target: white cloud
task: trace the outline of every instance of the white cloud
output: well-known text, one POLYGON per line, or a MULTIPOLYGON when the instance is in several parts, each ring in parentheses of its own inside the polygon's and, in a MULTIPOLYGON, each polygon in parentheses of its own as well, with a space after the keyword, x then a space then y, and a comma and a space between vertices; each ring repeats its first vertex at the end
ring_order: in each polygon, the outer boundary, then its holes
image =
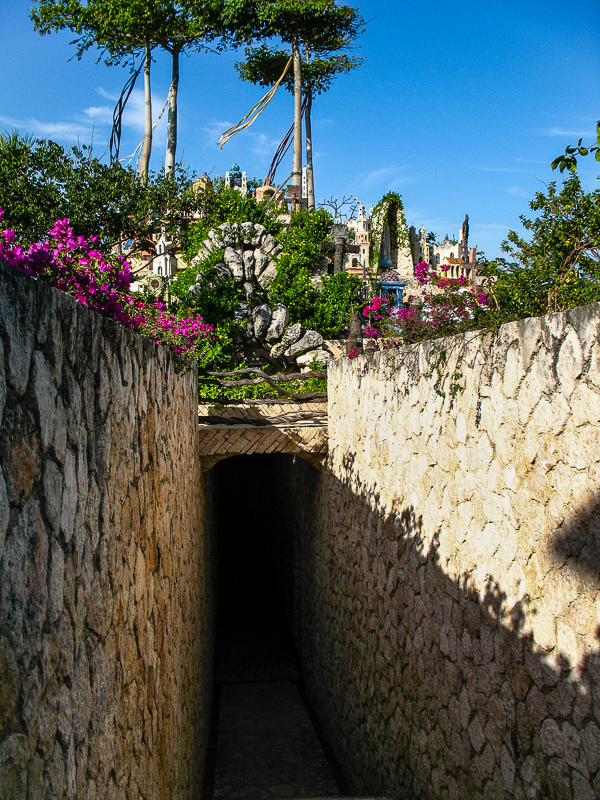
POLYGON ((80 140, 85 144, 92 139, 94 128, 89 123, 76 121, 52 122, 45 122, 34 118, 18 119, 11 117, 0 116, 0 123, 16 129, 21 133, 29 133, 35 136, 71 141, 80 140))
POLYGON ((234 122, 228 121, 212 120, 205 125, 202 129, 208 136, 210 144, 217 144, 223 132, 233 126, 234 122))
POLYGON ((389 189, 394 190, 413 184, 417 181, 417 176, 403 176, 396 179, 389 184, 389 189))
POLYGON ((118 99, 118 96, 108 92, 103 87, 99 86, 96 90, 98 94, 107 99, 113 101, 115 104, 118 99))
POLYGON ((112 107, 106 106, 96 107, 92 106, 84 110, 84 114, 92 120, 102 123, 112 123, 113 111, 112 107))
POLYGON ((260 156, 267 157, 273 157, 280 142, 276 139, 271 138, 264 134, 250 131, 246 133, 253 142, 249 149, 254 153, 260 156))
MULTIPOLYGON (((139 134, 143 134, 145 125, 145 103, 143 90, 136 89, 132 93, 126 106, 123 116, 123 125, 134 130, 139 134)), ((166 130, 167 112, 165 111, 153 133, 153 142, 160 144, 166 142, 166 130)), ((153 94, 152 97, 152 110, 153 126, 157 121, 159 116, 164 107, 165 99, 153 94)))
POLYGON ((527 192, 517 185, 506 188, 506 192, 510 195, 518 197, 530 197, 532 192, 527 192))
POLYGON ((592 128, 584 130, 583 129, 575 130, 568 130, 556 127, 548 128, 536 131, 539 135, 555 137, 566 137, 577 138, 577 139, 594 135, 592 128))
MULTIPOLYGON (((71 120, 45 121, 33 117, 21 119, 0 116, 0 123, 15 129, 41 137, 45 137, 65 142, 78 141, 85 145, 95 139, 95 143, 105 145, 112 124, 113 108, 107 104, 100 106, 89 106, 71 120), (99 133, 102 141, 98 141, 99 133)), ((132 130, 141 137, 144 129, 145 114, 144 95, 143 90, 133 90, 123 114, 123 126, 132 130)), ((166 110, 153 134, 154 143, 160 146, 166 142, 166 110)), ((166 99, 153 94, 153 119, 155 124, 166 99)), ((96 92, 107 99, 115 102, 119 98, 99 87, 96 92)))
POLYGON ((400 174, 404 168, 400 167, 387 167, 377 169, 358 177, 357 181, 357 185, 364 189, 368 189, 382 184, 391 185, 391 178, 395 184, 400 181, 400 174))

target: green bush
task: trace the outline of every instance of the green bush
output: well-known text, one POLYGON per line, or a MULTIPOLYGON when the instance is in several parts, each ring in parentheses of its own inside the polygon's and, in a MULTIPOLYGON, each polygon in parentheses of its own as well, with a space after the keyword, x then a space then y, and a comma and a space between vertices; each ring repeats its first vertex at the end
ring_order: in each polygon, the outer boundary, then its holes
POLYGON ((555 181, 549 184, 546 193, 538 192, 530 204, 530 209, 540 213, 532 220, 521 215, 522 225, 530 235, 528 239, 511 230, 501 248, 514 260, 496 259, 485 266, 482 273, 496 276, 497 280, 492 286, 492 294, 498 305, 502 321, 544 314, 600 300, 600 263, 598 256, 600 245, 600 189, 589 193, 583 190, 577 176, 573 174, 558 190, 555 181))
MULTIPOLYGON (((213 402, 224 399, 234 400, 257 399, 280 399, 284 402, 286 398, 278 393, 266 383, 239 387, 233 387, 224 389, 214 384, 208 383, 200 377, 199 384, 199 398, 201 403, 213 402)), ((327 391, 327 382, 325 378, 312 377, 304 381, 290 381, 282 384, 282 388, 294 394, 310 394, 327 391)))
POLYGON ((268 232, 276 236, 282 228, 282 224, 277 219, 277 209, 266 201, 258 201, 253 197, 244 197, 239 191, 221 186, 215 191, 199 192, 201 219, 191 225, 189 236, 184 251, 184 257, 188 263, 195 257, 203 241, 207 239, 209 231, 223 223, 241 223, 249 221, 264 225, 268 232))
POLYGON ((359 276, 346 273, 340 273, 336 275, 323 277, 323 289, 319 294, 312 318, 308 320, 307 326, 318 331, 328 338, 334 337, 340 329, 347 326, 352 307, 357 304, 362 282, 359 276))
POLYGON ((141 184, 135 171, 118 163, 106 164, 93 156, 91 148, 87 147, 65 149, 53 141, 21 136, 14 134, 0 134, 0 207, 5 211, 4 224, 15 230, 22 246, 42 240, 57 219, 69 218, 74 234, 89 238, 93 235, 99 237, 99 246, 107 250, 120 241, 136 240, 136 249, 146 250, 152 248, 151 237, 164 231, 169 239, 185 245, 193 215, 198 209, 197 198, 192 189, 193 175, 178 165, 172 176, 166 177, 162 173, 150 175, 147 185, 141 184))
POLYGON ((234 338, 240 324, 234 320, 233 313, 235 306, 245 299, 242 287, 233 281, 218 282, 214 269, 214 265, 223 261, 224 250, 215 250, 201 262, 179 273, 171 284, 171 294, 178 300, 180 305, 190 308, 214 328, 215 342, 215 359, 210 369, 227 370, 232 368, 232 359, 234 352, 234 338), (193 295, 188 291, 194 284, 198 284, 199 290, 193 295))

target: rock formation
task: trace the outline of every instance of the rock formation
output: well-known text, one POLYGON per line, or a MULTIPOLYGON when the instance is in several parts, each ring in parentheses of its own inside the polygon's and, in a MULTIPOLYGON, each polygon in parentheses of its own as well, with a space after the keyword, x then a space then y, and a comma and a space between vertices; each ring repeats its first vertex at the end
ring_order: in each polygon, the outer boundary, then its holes
POLYGON ((277 256, 282 252, 282 246, 272 234, 267 233, 263 225, 249 221, 242 223, 224 223, 208 232, 208 237, 201 245, 191 264, 193 266, 200 263, 215 251, 223 250, 223 261, 213 265, 208 281, 199 276, 197 282, 188 289, 193 297, 222 283, 233 281, 242 287, 246 300, 234 309, 234 318, 242 323, 239 332, 241 355, 251 363, 265 367, 272 365, 276 368, 307 369, 314 357, 324 366, 333 356, 318 331, 304 330, 300 324, 289 325, 290 314, 286 306, 280 303, 271 308, 266 301, 266 293, 277 276, 277 256))

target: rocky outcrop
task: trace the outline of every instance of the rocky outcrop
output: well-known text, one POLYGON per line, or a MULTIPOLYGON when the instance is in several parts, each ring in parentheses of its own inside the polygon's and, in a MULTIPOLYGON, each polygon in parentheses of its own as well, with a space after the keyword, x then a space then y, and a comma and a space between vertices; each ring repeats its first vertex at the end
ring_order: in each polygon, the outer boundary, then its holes
POLYGON ((262 305, 254 308, 252 312, 254 337, 259 344, 264 340, 271 320, 271 310, 268 305, 262 305))
POLYGON ((271 344, 280 340, 289 321, 289 312, 286 306, 282 304, 277 304, 273 309, 269 326, 266 336, 266 340, 271 344))
POLYGON ((283 248, 273 235, 266 233, 265 226, 248 221, 243 223, 225 223, 208 232, 208 238, 203 242, 191 263, 195 265, 216 251, 223 250, 223 261, 213 266, 207 282, 193 284, 188 291, 195 298, 201 292, 228 281, 233 281, 243 288, 246 302, 239 305, 234 312, 234 318, 243 323, 239 331, 239 339, 246 355, 251 354, 251 360, 264 365, 276 362, 280 367, 305 368, 313 361, 306 354, 319 352, 318 360, 322 363, 333 355, 317 331, 303 331, 299 324, 288 326, 290 315, 285 305, 279 303, 271 310, 265 301, 266 294, 277 277, 277 257, 283 248))
POLYGON ((305 332, 303 337, 290 346, 285 352, 286 355, 293 358, 318 349, 323 345, 324 341, 323 337, 318 332, 311 330, 305 332))

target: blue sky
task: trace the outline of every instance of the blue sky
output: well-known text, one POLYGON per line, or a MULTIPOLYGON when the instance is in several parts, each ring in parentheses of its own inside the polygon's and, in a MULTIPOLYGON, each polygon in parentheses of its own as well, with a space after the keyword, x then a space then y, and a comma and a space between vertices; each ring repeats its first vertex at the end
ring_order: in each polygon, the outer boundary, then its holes
MULTIPOLYGON (((549 168, 552 159, 580 137, 590 142, 600 115, 600 4, 595 0, 523 0, 401 3, 368 1, 358 4, 368 24, 356 53, 368 59, 356 73, 338 78, 328 93, 315 100, 313 128, 317 200, 354 194, 368 207, 390 189, 402 194, 408 223, 441 234, 458 234, 465 212, 470 216, 471 243, 495 257, 509 228, 519 229, 519 214, 529 214, 528 201, 550 181, 562 179, 549 168)), ((96 64, 96 54, 90 50, 81 61, 68 60, 74 53, 69 32, 39 37, 29 19, 30 0, 0 0, 0 128, 54 139, 63 145, 93 140, 95 153, 101 155, 109 139, 112 108, 128 75, 125 69, 96 64)), ((197 172, 223 175, 234 160, 251 176, 264 178, 277 145, 291 123, 293 97, 282 89, 254 125, 228 142, 221 151, 216 144, 222 131, 246 114, 265 91, 239 80, 233 66, 244 52, 183 56, 181 67, 178 157, 197 172)), ((121 155, 131 154, 141 139, 143 124, 141 83, 126 117, 121 155)), ((159 52, 152 70, 155 118, 165 102, 169 85, 169 59, 159 52)), ((587 189, 596 188, 600 165, 589 157, 580 161, 580 176, 587 189)), ((152 166, 159 170, 164 160, 165 132, 163 120, 156 129, 152 166)), ((278 174, 282 181, 291 170, 291 153, 278 174)))

